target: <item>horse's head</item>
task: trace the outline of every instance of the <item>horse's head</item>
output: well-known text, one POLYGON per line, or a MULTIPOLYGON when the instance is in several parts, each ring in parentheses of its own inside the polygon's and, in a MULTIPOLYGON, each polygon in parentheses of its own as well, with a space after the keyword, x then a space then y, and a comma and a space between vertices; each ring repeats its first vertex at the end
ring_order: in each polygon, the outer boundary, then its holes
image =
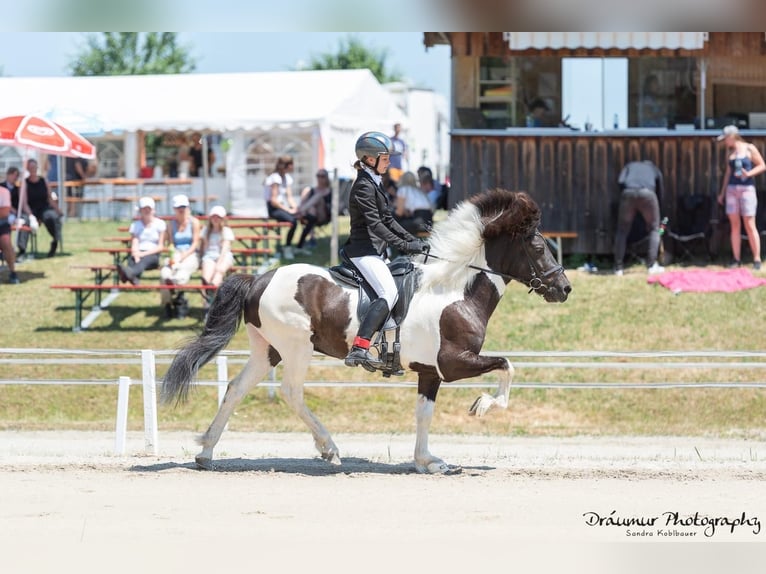
POLYGON ((571 291, 571 285, 563 270, 551 252, 547 242, 538 230, 541 216, 540 209, 532 198, 524 192, 510 192, 499 188, 476 196, 471 200, 478 209, 484 226, 482 234, 484 239, 486 257, 489 268, 503 276, 507 281, 512 279, 522 283, 545 298, 549 302, 564 302, 571 291))

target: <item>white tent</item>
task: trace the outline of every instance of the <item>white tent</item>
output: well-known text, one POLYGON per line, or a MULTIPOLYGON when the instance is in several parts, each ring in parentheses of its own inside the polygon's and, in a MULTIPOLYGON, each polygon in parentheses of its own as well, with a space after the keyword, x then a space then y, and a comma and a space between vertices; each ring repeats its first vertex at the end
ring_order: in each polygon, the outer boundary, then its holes
MULTIPOLYGON (((125 141, 125 176, 134 177, 138 169, 137 131, 205 131, 222 133, 233 142, 226 159, 228 196, 232 205, 244 208, 248 203, 261 201, 259 186, 262 176, 251 169, 248 178, 248 154, 256 139, 277 132, 289 134, 302 141, 311 164, 298 166, 304 184, 312 183, 315 168, 337 169, 342 176, 350 176, 354 141, 360 132, 373 129, 389 132, 394 122, 406 120, 391 96, 368 70, 338 70, 224 74, 207 74, 40 78, 0 77, 0 116, 31 113, 43 114, 52 109, 67 109, 101 119, 104 132, 121 132, 125 141)), ((274 155, 290 151, 290 147, 281 150, 271 145, 274 155)))

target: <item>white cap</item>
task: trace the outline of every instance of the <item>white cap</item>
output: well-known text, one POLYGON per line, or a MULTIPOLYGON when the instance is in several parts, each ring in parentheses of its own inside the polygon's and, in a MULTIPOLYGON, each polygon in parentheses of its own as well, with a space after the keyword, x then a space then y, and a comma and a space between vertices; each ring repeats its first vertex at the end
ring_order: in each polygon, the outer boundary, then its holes
POLYGON ((720 141, 726 138, 726 137, 739 134, 739 131, 736 125, 727 125, 722 129, 722 133, 718 136, 717 135, 717 140, 720 141))
POLYGON ((138 206, 139 204, 139 209, 144 209, 142 208, 148 207, 154 210, 155 208, 155 203, 154 199, 150 197, 144 196, 139 199, 138 206))
POLYGON ((188 207, 190 206, 189 198, 184 194, 178 194, 173 197, 173 208, 188 207))
POLYGON ((226 210, 223 206, 219 205, 217 205, 212 207, 209 213, 210 217, 214 216, 218 216, 222 218, 225 218, 227 214, 226 210))

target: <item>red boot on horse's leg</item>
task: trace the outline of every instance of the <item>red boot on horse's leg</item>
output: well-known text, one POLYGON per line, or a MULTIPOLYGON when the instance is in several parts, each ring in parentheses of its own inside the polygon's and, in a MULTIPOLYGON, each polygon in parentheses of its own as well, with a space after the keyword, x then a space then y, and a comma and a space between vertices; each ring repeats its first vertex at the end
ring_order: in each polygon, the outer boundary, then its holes
POLYGON ((352 367, 369 365, 372 369, 384 367, 384 363, 370 353, 369 349, 370 345, 370 341, 375 332, 382 328, 389 314, 389 308, 386 300, 381 297, 372 302, 364 318, 361 322, 352 347, 345 359, 345 364, 352 367))

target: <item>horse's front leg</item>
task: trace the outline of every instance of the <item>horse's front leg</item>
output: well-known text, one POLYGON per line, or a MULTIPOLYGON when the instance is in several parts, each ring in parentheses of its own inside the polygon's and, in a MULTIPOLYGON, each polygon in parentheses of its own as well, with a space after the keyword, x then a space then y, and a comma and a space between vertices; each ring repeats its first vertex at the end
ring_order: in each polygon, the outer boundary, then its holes
POLYGON ((465 349, 460 351, 456 345, 445 345, 439 354, 439 363, 444 379, 448 382, 477 376, 497 370, 501 372, 501 379, 496 392, 492 395, 484 393, 475 400, 469 410, 469 414, 481 417, 491 410, 497 408, 507 409, 509 402, 509 396, 514 370, 509 361, 505 358, 484 356, 465 349))
POLYGON ((504 359, 505 363, 505 373, 501 374, 501 379, 494 394, 482 393, 474 402, 469 410, 469 414, 481 417, 488 413, 491 410, 496 408, 507 409, 509 402, 510 389, 514 373, 514 368, 507 359, 504 359))
POLYGON ((435 368, 423 365, 412 366, 418 373, 418 394, 416 408, 416 440, 414 456, 416 470, 420 473, 443 474, 456 470, 441 459, 431 454, 428 445, 428 438, 430 426, 433 416, 436 396, 441 383, 441 380, 435 368))

